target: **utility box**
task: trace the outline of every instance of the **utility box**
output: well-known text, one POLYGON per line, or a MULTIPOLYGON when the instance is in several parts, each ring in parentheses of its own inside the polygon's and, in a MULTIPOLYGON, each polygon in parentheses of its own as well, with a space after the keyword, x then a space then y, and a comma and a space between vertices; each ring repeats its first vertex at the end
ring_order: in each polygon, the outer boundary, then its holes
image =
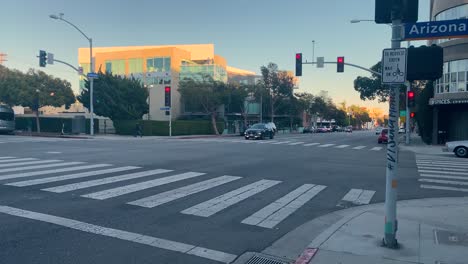
POLYGON ((75 116, 72 120, 72 133, 75 134, 81 134, 86 133, 86 120, 85 116, 75 116))

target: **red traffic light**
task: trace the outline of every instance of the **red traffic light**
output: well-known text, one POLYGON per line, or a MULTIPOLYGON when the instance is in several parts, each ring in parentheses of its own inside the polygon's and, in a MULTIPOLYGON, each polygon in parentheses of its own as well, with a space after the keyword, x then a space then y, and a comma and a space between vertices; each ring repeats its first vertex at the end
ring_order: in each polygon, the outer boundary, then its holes
POLYGON ((338 57, 337 60, 338 63, 344 63, 344 57, 338 57))
POLYGON ((165 87, 165 92, 168 93, 172 90, 171 89, 170 87, 165 87))
POLYGON ((415 116, 415 112, 411 112, 410 114, 410 118, 414 118, 415 116))
POLYGON ((297 60, 301 60, 302 58, 302 53, 296 53, 296 58, 297 60))
POLYGON ((414 99, 415 95, 413 91, 408 91, 408 99, 414 99))

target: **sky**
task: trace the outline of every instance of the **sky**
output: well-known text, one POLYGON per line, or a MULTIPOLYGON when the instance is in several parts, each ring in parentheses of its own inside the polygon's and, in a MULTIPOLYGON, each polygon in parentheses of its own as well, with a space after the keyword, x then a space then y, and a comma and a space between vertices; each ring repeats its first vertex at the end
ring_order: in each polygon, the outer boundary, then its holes
MULTIPOLYGON (((373 22, 350 23, 350 19, 374 19, 374 0, 237 0, 233 1, 223 0, 82 0, 78 1, 58 0, 4 0, 0 20, 0 53, 9 54, 5 66, 25 71, 30 68, 39 69, 37 56, 40 49, 53 53, 55 58, 78 66, 78 47, 88 47, 88 41, 77 31, 62 21, 50 19, 49 14, 65 13, 64 18, 79 26, 93 41, 94 46, 158 45, 215 43, 215 53, 225 57, 229 65, 259 73, 261 66, 274 61, 280 69, 294 71, 295 53, 302 52, 304 60, 312 61, 312 41, 315 41, 315 57, 325 57, 325 61, 335 61, 337 56, 345 56, 345 61, 369 68, 381 59, 382 49, 390 47, 391 28, 386 25, 378 25, 373 22)), ((353 80, 358 76, 369 76, 368 72, 345 66, 345 73, 336 73, 336 65, 328 65, 320 69, 310 65, 304 65, 298 91, 317 94, 322 90, 326 90, 336 103, 343 102, 388 110, 388 104, 380 104, 376 101, 361 101, 353 86, 353 80)), ((40 69, 48 73, 71 82, 74 90, 78 91, 78 75, 65 65, 55 64, 40 69)), ((429 21, 429 0, 420 0, 419 21, 429 21)))

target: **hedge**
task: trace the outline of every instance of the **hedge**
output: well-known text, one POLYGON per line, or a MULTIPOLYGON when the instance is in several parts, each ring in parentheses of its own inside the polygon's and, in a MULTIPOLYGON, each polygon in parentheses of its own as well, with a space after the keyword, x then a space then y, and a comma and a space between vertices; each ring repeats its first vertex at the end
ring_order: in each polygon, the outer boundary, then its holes
MULTIPOLYGON (((113 122, 117 134, 124 135, 135 135, 135 129, 137 123, 142 124, 143 131, 143 135, 148 136, 168 136, 169 133, 168 128, 168 121, 137 120, 117 120, 113 122)), ((211 121, 195 121, 181 120, 177 120, 172 122, 172 135, 176 136, 185 135, 203 135, 214 134, 212 127, 211 121)), ((224 122, 217 122, 218 131, 221 133, 224 129, 224 122)))
MULTIPOLYGON (((72 118, 39 117, 40 126, 41 128, 41 132, 61 133, 62 129, 62 124, 64 124, 64 133, 69 134, 72 132, 72 118)), ((16 130, 28 131, 28 128, 31 127, 32 131, 37 131, 36 121, 36 117, 16 117, 15 120, 16 125, 16 130)), ((94 121, 94 129, 95 133, 99 133, 99 123, 96 118, 94 121)), ((90 120, 86 118, 86 133, 89 133, 90 127, 90 120)))

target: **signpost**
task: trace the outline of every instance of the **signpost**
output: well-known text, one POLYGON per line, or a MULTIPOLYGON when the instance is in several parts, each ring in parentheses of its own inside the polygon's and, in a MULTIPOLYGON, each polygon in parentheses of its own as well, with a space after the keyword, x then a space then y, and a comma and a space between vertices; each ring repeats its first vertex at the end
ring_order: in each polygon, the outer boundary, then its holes
POLYGON ((405 24, 405 40, 422 40, 433 39, 456 38, 468 38, 468 19, 458 19, 456 20, 432 21, 428 22, 412 23, 405 24))
POLYGON ((172 135, 172 114, 171 107, 160 107, 160 110, 163 111, 169 111, 169 137, 173 136, 172 135))
POLYGON ((382 75, 382 84, 404 84, 406 81, 406 48, 398 48, 396 49, 383 49, 382 70, 383 74, 382 75))

